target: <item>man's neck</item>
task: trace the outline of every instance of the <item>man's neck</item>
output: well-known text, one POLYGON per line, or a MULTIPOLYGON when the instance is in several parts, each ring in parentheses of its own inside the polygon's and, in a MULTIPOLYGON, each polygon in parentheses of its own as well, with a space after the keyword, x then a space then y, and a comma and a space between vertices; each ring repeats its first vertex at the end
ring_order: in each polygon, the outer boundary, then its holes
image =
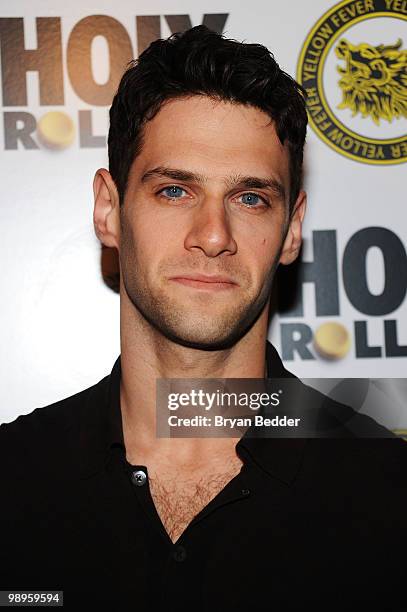
POLYGON ((235 448, 236 439, 190 438, 156 438, 156 378, 263 378, 267 376, 266 363, 266 344, 267 322, 266 317, 259 317, 254 327, 234 345, 222 350, 201 350, 184 346, 171 341, 146 322, 134 308, 126 312, 121 311, 121 384, 120 395, 123 429, 127 456, 133 462, 142 463, 141 459, 159 455, 172 461, 187 462, 192 460, 199 464, 211 450, 217 449, 217 454, 224 448, 226 453, 235 448))

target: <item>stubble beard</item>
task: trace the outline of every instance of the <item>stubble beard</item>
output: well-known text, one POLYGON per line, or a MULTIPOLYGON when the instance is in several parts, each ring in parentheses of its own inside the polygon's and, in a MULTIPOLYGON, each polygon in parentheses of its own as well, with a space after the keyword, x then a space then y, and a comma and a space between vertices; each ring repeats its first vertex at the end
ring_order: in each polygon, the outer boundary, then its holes
MULTIPOLYGON (((236 289, 225 290, 222 296, 218 295, 212 296, 206 291, 198 295, 199 289, 191 299, 187 292, 196 290, 183 287, 179 287, 179 297, 175 297, 163 285, 152 287, 138 263, 137 250, 132 234, 128 230, 128 224, 124 222, 122 209, 120 220, 121 224, 120 273, 124 291, 135 309, 154 330, 171 341, 184 346, 204 350, 221 350, 233 346, 252 326, 269 303, 273 281, 283 246, 283 240, 274 259, 272 266, 265 278, 263 284, 257 291, 253 288, 250 276, 243 273, 242 280, 245 287, 240 286, 236 289), (185 293, 184 301, 181 291, 185 293)), ((161 276, 159 270, 158 278, 168 278, 163 270, 161 276)), ((166 283, 174 283, 166 279, 166 283)))
MULTIPOLYGON (((250 329, 268 304, 275 271, 278 265, 278 258, 274 263, 261 288, 255 294, 249 289, 238 288, 228 290, 216 295, 186 287, 172 288, 179 293, 175 296, 173 290, 166 290, 165 285, 151 287, 135 262, 124 257, 121 268, 123 287, 132 305, 152 327, 157 332, 177 344, 202 350, 221 350, 231 347, 250 329), (197 293, 189 297, 189 291, 197 293)), ((166 280, 166 284, 175 282, 166 280)))

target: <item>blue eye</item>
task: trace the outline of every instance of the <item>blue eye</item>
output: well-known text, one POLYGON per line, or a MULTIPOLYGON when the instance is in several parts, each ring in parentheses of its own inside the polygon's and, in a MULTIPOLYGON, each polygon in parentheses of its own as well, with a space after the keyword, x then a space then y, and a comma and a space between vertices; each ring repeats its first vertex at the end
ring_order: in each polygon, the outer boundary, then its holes
POLYGON ((243 204, 250 207, 255 206, 261 202, 264 204, 265 203, 264 199, 259 196, 258 194, 254 193, 246 193, 241 196, 243 204))
MULTIPOLYGON (((247 192, 238 197, 242 205, 246 206, 248 208, 256 208, 260 205, 264 205, 269 206, 267 200, 258 194, 251 192, 247 192)), ((167 199, 180 199, 186 196, 187 194, 186 190, 176 185, 172 185, 163 188, 157 193, 163 196, 167 199)))
POLYGON ((181 195, 182 197, 182 192, 185 192, 185 190, 178 186, 173 186, 167 187, 163 189, 160 193, 162 193, 169 197, 169 198, 173 198, 178 199, 181 195))

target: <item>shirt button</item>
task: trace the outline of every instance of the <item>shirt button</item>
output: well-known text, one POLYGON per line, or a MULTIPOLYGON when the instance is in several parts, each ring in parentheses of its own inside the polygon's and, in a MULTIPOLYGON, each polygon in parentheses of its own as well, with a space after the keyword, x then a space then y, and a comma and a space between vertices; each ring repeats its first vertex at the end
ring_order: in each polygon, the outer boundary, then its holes
POLYGON ((241 492, 243 496, 249 496, 250 494, 250 490, 248 489, 242 489, 241 492))
POLYGON ((131 473, 131 480, 134 485, 137 486, 143 486, 147 480, 147 476, 145 472, 141 470, 137 470, 131 473))
POLYGON ((173 553, 173 559, 178 562, 181 562, 185 560, 187 555, 185 547, 181 545, 177 546, 177 547, 173 553))

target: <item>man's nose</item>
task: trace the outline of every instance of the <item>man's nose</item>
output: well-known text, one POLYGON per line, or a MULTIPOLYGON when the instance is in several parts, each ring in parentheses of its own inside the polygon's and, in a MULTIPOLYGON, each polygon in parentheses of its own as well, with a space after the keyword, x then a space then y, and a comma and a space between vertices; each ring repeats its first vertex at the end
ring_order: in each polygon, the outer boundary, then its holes
POLYGON ((209 257, 214 257, 224 252, 228 254, 232 254, 236 252, 237 246, 232 234, 229 212, 226 208, 223 201, 214 197, 207 198, 191 211, 192 215, 190 228, 185 239, 185 248, 190 249, 200 249, 209 257))

